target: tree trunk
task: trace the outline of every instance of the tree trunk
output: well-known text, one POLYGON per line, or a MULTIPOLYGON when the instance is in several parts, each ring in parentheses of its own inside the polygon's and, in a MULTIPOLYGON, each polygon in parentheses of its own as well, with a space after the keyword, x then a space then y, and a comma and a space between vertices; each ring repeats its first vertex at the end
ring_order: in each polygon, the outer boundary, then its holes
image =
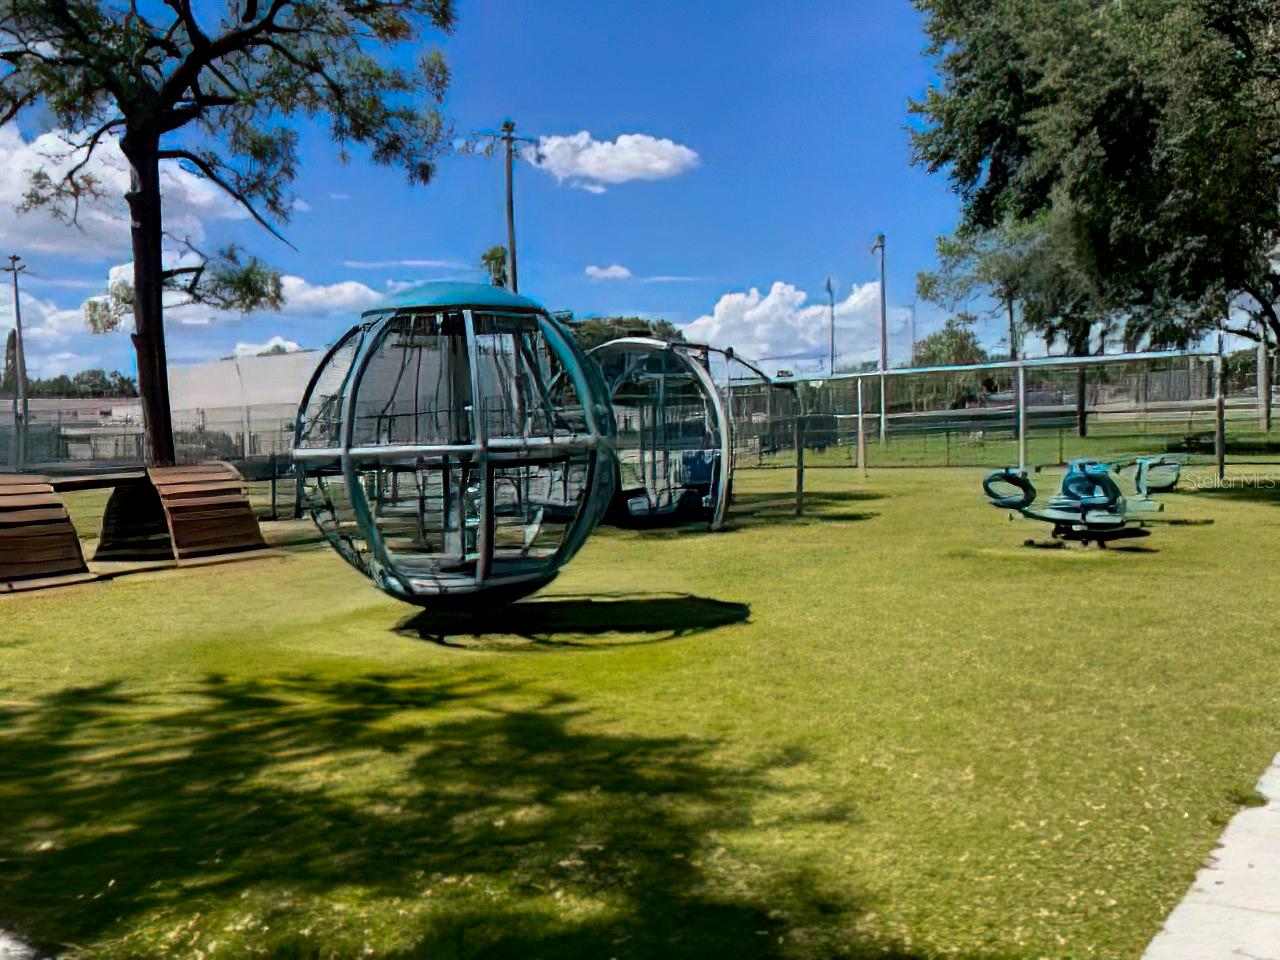
MULTIPOLYGON (((1086 365, 1079 365, 1076 372, 1076 399, 1075 410, 1078 436, 1082 438, 1087 437, 1087 369, 1086 365)), ((1068 340, 1071 351, 1074 356, 1084 357, 1089 354, 1089 337, 1090 327, 1085 327, 1082 336, 1079 332, 1068 340)))
POLYGON ((1017 330, 1014 312, 1014 303, 1012 297, 1008 297, 1005 302, 1008 316, 1009 332, 1009 350, 1010 360, 1017 360, 1019 356, 1017 330))
POLYGON ((1077 367, 1076 400, 1076 408, 1077 430, 1078 436, 1082 438, 1087 437, 1087 385, 1086 366, 1077 367))
POLYGON ((162 251, 162 216, 157 136, 129 129, 121 141, 122 151, 130 163, 132 184, 126 198, 130 209, 135 301, 134 306, 135 331, 132 337, 138 360, 138 383, 149 449, 149 463, 156 465, 173 464, 175 457, 168 384, 163 309, 164 270, 162 251))

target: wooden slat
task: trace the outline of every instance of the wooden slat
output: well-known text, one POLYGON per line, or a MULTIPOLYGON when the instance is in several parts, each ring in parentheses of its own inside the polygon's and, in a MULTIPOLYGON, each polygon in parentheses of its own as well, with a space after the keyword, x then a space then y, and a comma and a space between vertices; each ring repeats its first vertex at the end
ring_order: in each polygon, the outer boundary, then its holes
POLYGON ((0 473, 0 489, 10 485, 43 484, 49 484, 49 478, 42 475, 11 473, 0 473))
POLYGON ((51 496, 55 493, 49 484, 11 484, 0 488, 0 501, 11 496, 46 494, 51 496))
POLYGON ((67 511, 59 504, 43 507, 8 511, 0 510, 0 527, 17 526, 28 524, 41 524, 53 521, 65 521, 69 519, 67 511))
POLYGON ((250 524, 236 524, 205 527, 183 526, 177 537, 177 547, 181 550, 199 546, 204 547, 215 545, 222 540, 241 540, 255 537, 260 541, 260 533, 250 524))
POLYGON ((209 510, 222 511, 241 506, 247 513, 252 513, 252 509, 247 500, 243 495, 199 499, 179 500, 166 502, 166 508, 172 512, 188 514, 201 510, 209 510))
POLYGON ((222 481, 242 482, 242 478, 234 471, 203 467, 193 468, 151 468, 148 473, 154 483, 159 487, 171 484, 211 480, 222 481))
POLYGON ((244 491, 235 487, 219 486, 211 486, 199 488, 188 488, 175 494, 169 491, 161 490, 162 495, 167 503, 178 504, 192 500, 196 501, 221 497, 236 500, 246 500, 244 491))
POLYGON ((28 495, 7 497, 0 497, 0 509, 6 510, 13 510, 44 507, 60 503, 57 497, 51 494, 28 495))

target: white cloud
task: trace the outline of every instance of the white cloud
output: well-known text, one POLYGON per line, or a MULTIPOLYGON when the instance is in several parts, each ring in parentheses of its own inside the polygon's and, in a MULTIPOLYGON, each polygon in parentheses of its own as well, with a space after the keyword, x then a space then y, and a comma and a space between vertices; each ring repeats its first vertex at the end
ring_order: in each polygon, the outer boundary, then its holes
POLYGON ((536 153, 527 156, 534 165, 550 173, 561 182, 565 181, 593 193, 604 193, 606 184, 618 184, 635 180, 659 180, 679 175, 697 166, 700 158, 693 149, 673 141, 636 133, 619 135, 614 141, 596 141, 587 130, 571 135, 541 136, 536 153))
POLYGON ((632 277, 631 271, 624 266, 616 264, 605 267, 594 265, 588 265, 585 269, 586 276, 596 280, 619 279, 628 279, 632 277))
POLYGON ((332 284, 312 284, 300 276, 286 275, 281 278, 285 302, 281 312, 288 315, 321 314, 356 311, 370 308, 385 300, 385 295, 357 281, 344 281, 332 284))
MULTIPOLYGON (((764 295, 757 288, 724 294, 711 312, 682 327, 687 339, 733 349, 747 358, 825 358, 828 352, 829 306, 822 301, 809 303, 807 293, 791 284, 776 281, 764 295)), ((879 332, 879 285, 875 282, 853 286, 847 297, 835 303, 837 362, 878 356, 879 332)), ((891 310, 890 323, 895 330, 909 312, 896 308, 891 310)))
POLYGON ((287 353, 298 352, 301 348, 297 342, 286 339, 279 335, 275 335, 265 342, 256 344, 244 342, 238 342, 234 351, 236 355, 256 355, 280 347, 287 353))
POLYGON ((27 366, 28 376, 32 378, 47 378, 66 374, 70 375, 88 369, 92 369, 98 366, 100 362, 99 357, 92 355, 83 355, 65 351, 27 357, 27 366))
MULTIPOLYGON (((123 196, 129 187, 129 170, 115 137, 105 136, 84 170, 100 183, 101 197, 81 200, 77 227, 56 220, 47 210, 37 209, 23 214, 17 211, 29 187, 32 172, 42 169, 55 180, 82 158, 60 132, 44 133, 27 142, 13 123, 0 128, 0 244, 16 245, 29 254, 43 253, 98 258, 127 253, 130 247, 128 210, 123 196)), ((160 166, 166 229, 172 234, 199 242, 206 237, 205 224, 211 220, 244 220, 248 215, 219 189, 170 160, 160 166)))
MULTIPOLYGON (((236 311, 225 311, 199 305, 181 304, 184 295, 177 291, 166 292, 165 325, 175 337, 182 329, 194 334, 226 324, 248 324, 265 335, 261 327, 271 323, 273 317, 285 316, 299 322, 316 321, 320 328, 336 321, 353 323, 360 312, 387 299, 387 293, 350 280, 329 284, 315 284, 299 276, 287 275, 281 278, 287 302, 279 313, 265 312, 246 316, 236 311)), ((83 369, 103 362, 98 355, 87 355, 86 351, 100 350, 109 365, 121 363, 120 354, 127 356, 132 352, 126 334, 133 330, 132 316, 126 316, 117 332, 95 335, 89 332, 82 306, 65 307, 22 290, 23 327, 28 367, 36 377, 83 369)), ((132 263, 112 266, 97 291, 105 291, 112 282, 132 282, 132 263)), ((12 311, 9 299, 0 295, 0 350, 7 332, 3 327, 12 326, 12 311)), ((294 341, 275 337, 262 344, 246 343, 239 345, 254 352, 272 347, 278 341, 290 351, 299 348, 294 341)), ((168 255, 167 266, 179 261, 176 255, 168 255)), ((205 346, 208 351, 221 349, 225 354, 225 347, 205 346)))
MULTIPOLYGON (((65 343, 71 336, 86 332, 87 328, 83 313, 79 308, 71 309, 60 308, 52 301, 33 296, 29 291, 23 289, 21 296, 24 342, 28 355, 45 350, 52 345, 65 343)), ((0 300, 0 322, 7 326, 13 325, 11 296, 0 300)))
POLYGON ((374 261, 347 260, 343 262, 343 266, 349 269, 387 269, 400 267, 413 268, 454 269, 464 269, 471 265, 452 260, 440 259, 404 259, 400 260, 374 261))
POLYGON ((629 268, 619 264, 604 267, 589 264, 584 271, 586 276, 594 280, 635 280, 641 283, 673 283, 705 281, 707 277, 671 275, 635 276, 629 268))

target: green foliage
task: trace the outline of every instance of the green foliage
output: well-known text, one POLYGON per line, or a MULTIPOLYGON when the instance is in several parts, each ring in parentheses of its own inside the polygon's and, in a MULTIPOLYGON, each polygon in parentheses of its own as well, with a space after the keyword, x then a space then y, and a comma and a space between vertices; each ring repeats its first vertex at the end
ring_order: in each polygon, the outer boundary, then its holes
MULTIPOLYGON (((68 376, 64 374, 49 378, 27 378, 28 397, 53 398, 76 398, 80 397, 107 398, 136 397, 138 393, 136 381, 117 371, 108 373, 101 369, 91 369, 68 376)), ((16 391, 16 378, 12 366, 6 366, 3 378, 0 382, 0 395, 11 397, 16 391)))
POLYGON ((489 275, 492 285, 499 287, 506 287, 508 279, 507 274, 507 260, 508 256, 507 247, 500 245, 496 245, 484 252, 481 257, 481 264, 489 275))
POLYGON ((935 366, 984 363, 990 359, 972 329, 974 317, 966 313, 948 318, 942 329, 928 335, 918 342, 916 352, 916 366, 935 366))
MULTIPOLYGON (((221 249, 214 255, 173 267, 165 272, 166 308, 195 304, 201 304, 225 310, 237 310, 244 313, 265 309, 278 310, 285 302, 280 274, 255 256, 246 257, 240 248, 234 244, 221 249)), ((89 329, 93 334, 117 331, 125 319, 133 315, 137 303, 133 282, 120 276, 111 282, 105 295, 89 298, 82 306, 89 329)))
POLYGON ((922 122, 912 135, 914 160, 932 171, 946 172, 963 201, 963 228, 981 230, 1052 215, 1064 251, 1090 290, 1091 313, 1124 319, 1126 340, 1158 346, 1180 344, 1217 324, 1232 301, 1279 334, 1280 268, 1272 258, 1280 238, 1280 82, 1280 37, 1274 28, 1280 8, 1274 0, 1157 0, 1105 4, 1081 0, 1000 0, 977 2, 918 0, 941 79, 911 110, 922 122))
POLYGON ((74 162, 55 176, 41 169, 31 180, 24 205, 42 207, 75 224, 83 200, 103 193, 87 163, 108 137, 116 137, 131 170, 129 202, 134 269, 132 291, 111 291, 85 308, 91 329, 114 329, 131 308, 151 457, 162 463, 174 459, 171 414, 163 403, 166 372, 163 316, 166 290, 179 290, 188 300, 239 311, 274 307, 281 302, 279 276, 256 259, 243 260, 233 247, 207 258, 186 238, 165 234, 160 192, 160 163, 174 161, 230 196, 277 238, 295 205, 290 187, 298 169, 296 121, 324 121, 343 161, 352 145, 364 146, 377 164, 400 166, 412 184, 430 181, 438 154, 449 147, 450 129, 439 111, 450 78, 442 56, 424 43, 429 31, 450 32, 455 21, 452 0, 228 0, 224 4, 169 0, 164 4, 110 4, 96 0, 0 0, 0 124, 29 112, 67 132, 74 162), (165 257, 176 249, 183 256, 178 266, 166 267, 165 257), (415 66, 403 65, 410 50, 418 53, 415 66))
MULTIPOLYGON (((413 69, 376 59, 418 42, 429 28, 450 32, 455 20, 451 0, 373 0, 360 4, 281 0, 261 4, 228 2, 221 13, 180 0, 162 7, 119 8, 90 0, 4 0, 0 12, 0 120, 7 120, 29 107, 40 106, 63 128, 80 137, 75 146, 87 156, 110 133, 122 132, 127 139, 156 139, 184 130, 185 140, 162 149, 162 158, 177 159, 242 202, 256 218, 287 222, 294 201, 288 189, 296 173, 297 133, 284 123, 292 118, 327 119, 330 134, 344 160, 350 144, 366 145, 376 163, 402 166, 412 182, 427 183, 433 175, 435 158, 447 145, 448 127, 436 108, 442 102, 450 75, 439 51, 423 48, 413 69)), ((75 168, 57 182, 38 174, 30 198, 73 217, 75 201, 98 186, 75 168)))
POLYGON ((637 316, 615 316, 611 317, 593 317, 570 323, 569 327, 585 350, 589 350, 611 340, 629 336, 648 337, 669 342, 684 342, 684 336, 681 330, 667 320, 661 319, 656 320, 637 316))

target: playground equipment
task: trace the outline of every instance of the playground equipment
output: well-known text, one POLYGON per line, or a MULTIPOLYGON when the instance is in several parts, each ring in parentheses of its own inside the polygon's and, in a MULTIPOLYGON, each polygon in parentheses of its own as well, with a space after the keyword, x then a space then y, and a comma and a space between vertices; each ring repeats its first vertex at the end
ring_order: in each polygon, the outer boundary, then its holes
POLYGON ((709 368, 709 348, 639 337, 612 340, 591 350, 590 356, 599 364, 612 401, 617 428, 618 483, 605 520, 620 525, 662 524, 704 519, 714 531, 723 525, 732 481, 732 440, 729 410, 709 368))
POLYGON ((116 484, 105 508, 94 561, 182 560, 266 548, 240 473, 226 463, 212 463, 203 465, 175 467, 152 467, 116 484))
POLYGON ((1152 493, 1170 492, 1175 489, 1180 479, 1183 460, 1166 455, 1136 457, 1132 460, 1115 464, 1113 468, 1117 474, 1129 469, 1134 469, 1134 484, 1139 496, 1146 498, 1152 493))
POLYGON ((1052 537, 1057 540, 1097 543, 1100 548, 1112 540, 1147 537, 1149 532, 1141 523, 1126 516, 1127 502, 1107 465, 1087 458, 1070 460, 1058 492, 1043 508, 1031 509, 1037 495, 1027 471, 1009 467, 993 472, 984 479, 983 488, 993 505, 1001 508, 1014 509, 1026 517, 1053 525, 1052 537))
POLYGON ((608 393, 597 369, 562 325, 534 301, 484 284, 432 283, 410 289, 388 305, 369 311, 322 359, 303 398, 296 426, 294 457, 302 475, 307 509, 335 550, 387 592, 410 603, 471 608, 516 600, 548 583, 581 546, 609 503, 614 483, 613 422, 608 393))
POLYGON ((15 589, 83 581, 91 578, 82 553, 78 536, 64 506, 47 477, 21 474, 0 474, 0 593, 15 589))

